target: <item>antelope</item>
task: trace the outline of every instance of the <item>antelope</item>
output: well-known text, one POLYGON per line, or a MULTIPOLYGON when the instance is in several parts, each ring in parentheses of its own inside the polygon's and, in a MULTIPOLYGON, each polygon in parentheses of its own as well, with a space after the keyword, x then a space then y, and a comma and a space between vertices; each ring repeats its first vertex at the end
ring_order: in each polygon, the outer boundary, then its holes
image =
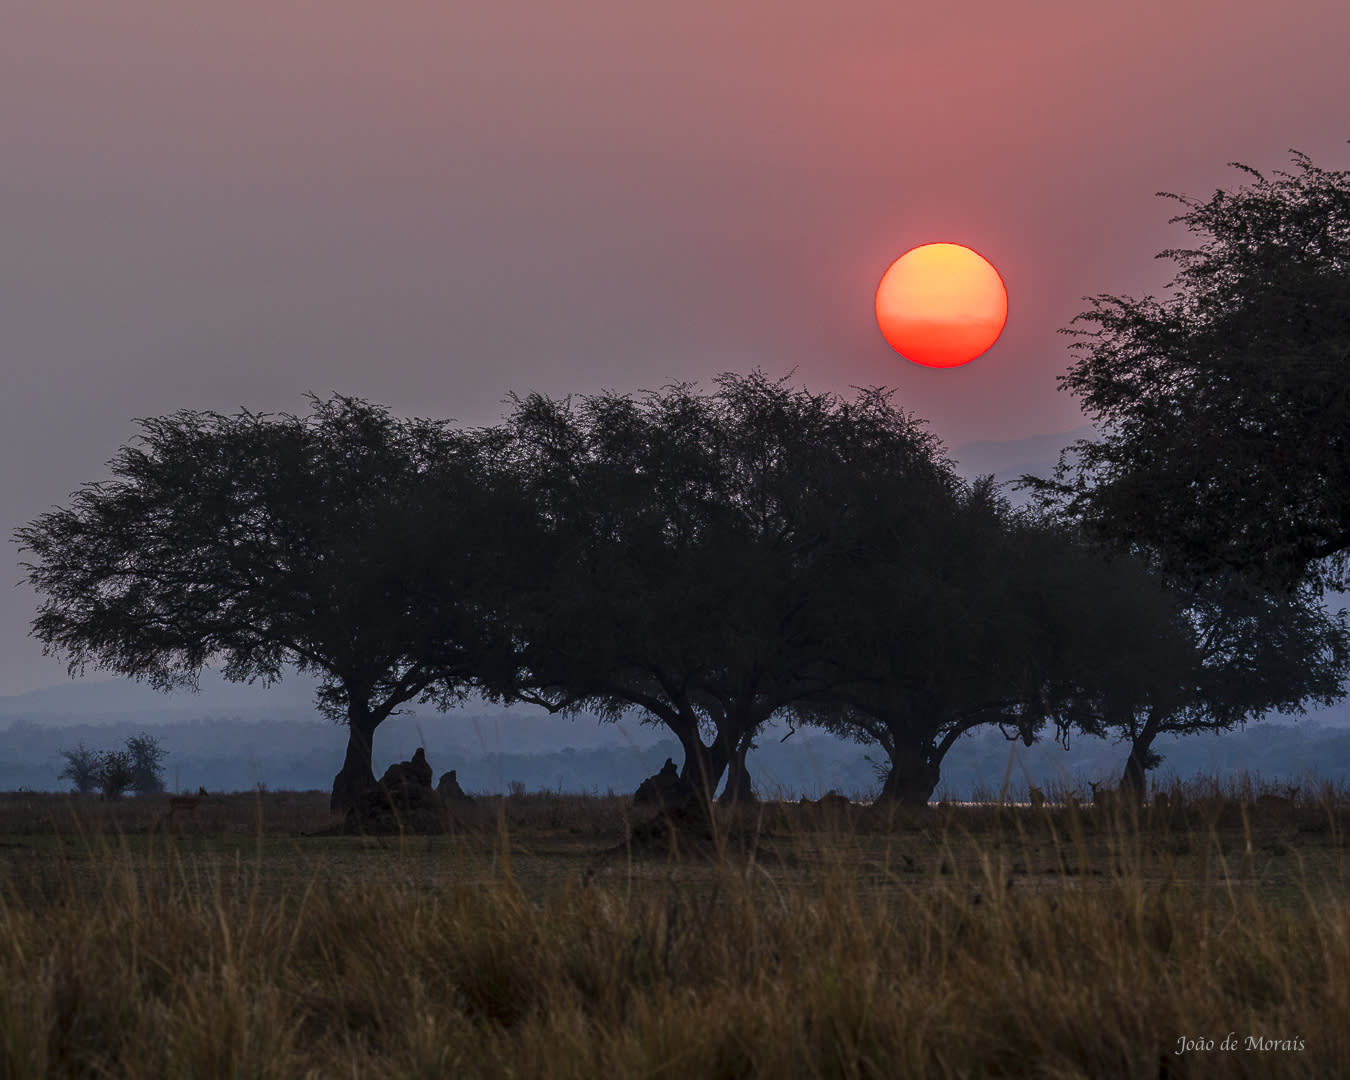
POLYGON ((1030 802, 1033 809, 1038 810, 1044 806, 1045 800, 1044 792, 1037 786, 1031 785, 1029 789, 1030 798, 1030 802))
POLYGON ((167 819, 172 822, 179 813, 195 814, 196 809, 208 794, 204 787, 199 787, 198 793, 194 795, 183 795, 171 796, 167 819))
POLYGON ((832 790, 817 800, 812 800, 804 796, 799 800, 799 805, 805 809, 819 813, 836 813, 847 812, 853 803, 845 796, 832 790))
POLYGON ((1118 801, 1118 792, 1112 789, 1100 787, 1097 782, 1089 782, 1092 790, 1092 803, 1094 807, 1106 811, 1113 809, 1118 801))

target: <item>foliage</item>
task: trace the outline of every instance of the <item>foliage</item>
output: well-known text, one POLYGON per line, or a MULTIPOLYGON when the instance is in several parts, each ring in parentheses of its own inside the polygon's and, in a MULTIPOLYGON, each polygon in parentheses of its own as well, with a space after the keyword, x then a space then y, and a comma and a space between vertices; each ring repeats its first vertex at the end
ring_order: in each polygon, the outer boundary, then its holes
POLYGON ((1185 617, 1184 627, 1193 645, 1186 653, 1189 663, 1150 669, 1148 677, 1155 690, 1148 701, 1113 714, 1109 724, 1094 730, 1104 735, 1108 725, 1131 746, 1121 784, 1138 792, 1143 790, 1145 772, 1161 764, 1162 758, 1151 748, 1158 735, 1227 730, 1273 711, 1287 715, 1304 713, 1309 703, 1329 705, 1343 696, 1345 679, 1350 673, 1350 636, 1344 611, 1329 612, 1309 584, 1274 593, 1255 590, 1229 573, 1198 582, 1172 579, 1168 583, 1185 617))
POLYGON ((60 751, 68 764, 57 776, 74 782, 77 792, 88 793, 100 788, 106 798, 116 798, 129 788, 139 794, 156 794, 164 791, 162 760, 168 754, 155 736, 142 732, 126 739, 126 751, 102 752, 85 748, 81 742, 75 750, 60 751))
POLYGON ((1186 212, 1175 218, 1200 240, 1197 247, 1161 253, 1178 268, 1167 300, 1098 296, 1070 331, 1078 358, 1060 385, 1081 397, 1102 438, 1077 442, 1063 454, 1054 482, 1023 477, 1041 502, 1099 544, 1141 557, 1184 613, 1186 634, 1194 643, 1189 667, 1152 672, 1156 686, 1150 699, 1117 711, 1110 725, 1132 744, 1124 782, 1141 790, 1145 770, 1159 762, 1151 744, 1160 733, 1226 729, 1272 710, 1288 713, 1339 698, 1350 666, 1350 641, 1342 613, 1328 614, 1321 602, 1322 589, 1342 583, 1350 541, 1350 457, 1345 442, 1350 406, 1345 377, 1350 355, 1350 173, 1324 171, 1296 153, 1294 170, 1269 178, 1242 164, 1249 184, 1202 201, 1178 197, 1186 212))
POLYGON ((144 731, 134 736, 129 737, 126 741, 127 752, 131 759, 132 777, 130 787, 139 794, 161 794, 165 788, 163 778, 163 758, 168 754, 157 738, 144 731))
POLYGON ((126 790, 134 785, 136 780, 135 763, 131 754, 126 751, 109 751, 101 755, 97 776, 97 781, 104 798, 108 800, 120 799, 126 790))
POLYGON ((615 393, 559 402, 535 396, 520 402, 507 422, 518 469, 543 520, 556 558, 553 585, 536 597, 517 634, 526 643, 520 693, 559 709, 595 708, 613 717, 636 704, 673 731, 685 749, 684 778, 711 792, 727 771, 729 799, 750 795, 745 757, 767 718, 804 694, 821 691, 833 677, 837 624, 856 597, 839 593, 841 565, 856 560, 853 535, 871 507, 893 497, 918 517, 925 502, 944 498, 957 485, 936 441, 880 391, 861 391, 853 401, 791 388, 759 374, 722 375, 713 394, 700 394, 684 383, 635 399, 615 393))
MULTIPOLYGON (((501 426, 453 431, 448 421, 402 420, 354 398, 314 399, 310 417, 185 412, 141 422, 145 434, 110 463, 114 479, 90 485, 16 534, 33 560, 23 565, 43 600, 32 632, 78 671, 90 662, 165 687, 194 684, 202 664, 221 663, 228 678, 275 680, 287 662, 320 675, 319 708, 349 726, 347 757, 333 784, 332 808, 343 809, 373 783, 372 734, 405 701, 448 707, 472 687, 495 699, 533 701, 572 716, 586 708, 612 720, 636 706, 681 740, 685 777, 710 797, 725 774, 727 801, 753 797, 746 757, 769 718, 785 714, 882 745, 891 763, 884 794, 923 803, 954 740, 978 725, 997 724, 1029 744, 1049 720, 1059 732, 1125 730, 1141 763, 1157 731, 1235 724, 1258 708, 1293 708, 1328 697, 1346 669, 1345 627, 1290 597, 1224 598, 1208 623, 1202 587, 1159 589, 1159 582, 1186 582, 1141 548, 1109 561, 1086 549, 1073 522, 1013 511, 987 479, 968 486, 956 477, 937 440, 881 390, 818 395, 757 373, 721 376, 708 394, 684 383, 641 395, 519 399, 501 426)), ((127 742, 132 777, 116 789, 162 790, 162 748, 144 732, 127 742)))
POLYGON ((77 791, 86 795, 97 789, 102 758, 101 753, 84 747, 81 741, 75 750, 64 750, 60 752, 67 764, 58 775, 58 779, 68 779, 74 784, 77 791))
POLYGON ((839 647, 841 682, 792 710, 797 718, 863 742, 876 742, 888 756, 881 798, 924 806, 938 784, 942 762, 959 738, 981 726, 994 723, 1029 746, 1049 719, 1065 739, 1072 728, 1091 729, 1125 703, 1147 699, 1150 675, 1174 665, 1188 645, 1176 632, 1175 610, 1138 566, 1125 560, 1107 561, 1090 551, 1066 529, 1012 509, 985 478, 963 492, 955 513, 923 519, 926 544, 869 547, 862 562, 878 600, 859 602, 839 647))
POLYGON ((24 563, 30 584, 44 597, 32 629, 47 651, 66 655, 72 675, 91 664, 150 682, 158 688, 193 685, 203 664, 220 662, 227 679, 275 681, 287 662, 322 676, 318 708, 351 726, 347 763, 333 784, 336 806, 373 783, 370 760, 372 732, 399 704, 419 697, 445 707, 459 695, 486 647, 481 605, 468 599, 476 583, 491 579, 491 548, 485 538, 503 533, 490 500, 468 501, 488 488, 476 470, 472 440, 454 437, 445 421, 393 419, 384 409, 338 396, 325 402, 313 397, 310 417, 184 412, 140 422, 144 434, 110 463, 113 480, 83 485, 69 507, 49 511, 15 534, 32 561, 24 563))
POLYGON ((1162 252, 1178 268, 1169 298, 1096 296, 1071 330, 1077 359, 1060 384, 1079 397, 1101 432, 1101 439, 1079 441, 1065 454, 1054 482, 1023 478, 1099 539, 1127 549, 1142 546, 1157 553, 1168 571, 1197 578, 1233 573, 1268 588, 1307 582, 1318 588, 1343 582, 1350 529, 1350 172, 1327 171, 1295 152, 1294 170, 1267 177, 1243 164, 1247 185, 1199 200, 1170 195, 1186 208, 1177 218, 1198 240, 1196 247, 1162 252))

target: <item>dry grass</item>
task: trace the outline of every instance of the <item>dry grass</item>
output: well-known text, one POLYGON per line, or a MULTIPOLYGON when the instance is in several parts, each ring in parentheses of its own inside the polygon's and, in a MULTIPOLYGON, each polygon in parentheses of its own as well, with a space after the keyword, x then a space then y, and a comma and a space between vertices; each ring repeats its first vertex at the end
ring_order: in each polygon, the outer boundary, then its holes
POLYGON ((388 839, 304 836, 330 824, 320 793, 225 797, 204 802, 191 826, 167 829, 155 807, 32 796, 0 796, 0 1076, 257 1077, 629 1076, 988 1077, 1320 1077, 1350 1074, 1350 910, 1344 861, 1350 806, 1339 791, 1302 794, 1289 805, 1191 788, 1170 793, 1166 810, 975 807, 892 815, 857 808, 826 818, 774 803, 718 824, 758 838, 756 856, 680 862, 626 855, 623 800, 542 796, 480 801, 479 817, 444 837, 388 839), (1246 1050, 1246 1037, 1299 1041, 1301 1049, 1246 1050), (1178 1037, 1214 1039, 1214 1050, 1176 1054, 1178 1037), (1232 1031, 1240 1049, 1218 1049, 1232 1031))

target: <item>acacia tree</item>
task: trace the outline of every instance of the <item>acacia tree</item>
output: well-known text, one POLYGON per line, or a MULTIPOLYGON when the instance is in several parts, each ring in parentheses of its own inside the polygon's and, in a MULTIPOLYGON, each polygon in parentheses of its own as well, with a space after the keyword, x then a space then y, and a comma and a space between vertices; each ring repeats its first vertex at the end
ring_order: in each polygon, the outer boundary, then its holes
POLYGON ((61 755, 66 761, 66 765, 58 774, 58 779, 69 779, 79 793, 86 794, 95 790, 98 782, 98 773, 101 763, 101 755, 98 751, 86 748, 81 741, 75 750, 62 750, 61 755))
POLYGON ((720 775, 714 747, 705 744, 706 718, 679 676, 702 625, 679 557, 694 535, 715 478, 704 473, 703 441, 713 437, 703 403, 683 385, 639 401, 613 394, 557 401, 538 395, 513 399, 516 408, 503 424, 517 475, 536 516, 536 559, 548 565, 548 584, 543 590, 511 591, 502 612, 521 645, 521 667, 488 694, 504 700, 526 700, 572 716, 588 706, 604 719, 616 719, 635 706, 672 731, 685 747, 685 778, 720 775))
MULTIPOLYGON (((586 398, 578 406, 534 397, 520 403, 508 423, 519 450, 521 471, 535 486, 531 498, 548 524, 558 556, 555 587, 521 623, 527 658, 522 679, 535 700, 559 709, 588 706, 613 717, 636 704, 673 731, 685 750, 684 777, 708 798, 727 772, 726 800, 752 796, 745 759, 755 734, 774 713, 805 694, 822 690, 833 677, 834 629, 848 602, 831 592, 830 562, 853 558, 836 525, 844 516, 840 476, 888 474, 891 490, 943 489, 956 481, 936 460, 936 442, 878 391, 861 392, 855 402, 795 390, 758 374, 721 376, 715 394, 698 394, 685 384, 637 400, 612 394, 586 398)), ((849 491, 878 492, 858 482, 849 491)))
POLYGON ((1268 589, 1308 581, 1316 587, 1342 584, 1350 542, 1350 179, 1350 172, 1325 171, 1295 152, 1293 171, 1265 175, 1239 164, 1251 181, 1202 201, 1164 194, 1183 203, 1179 221, 1199 240, 1196 247, 1162 252, 1178 268, 1167 299, 1096 296, 1071 330, 1077 359, 1059 385, 1077 395, 1103 437, 1071 446, 1052 482, 1023 478, 1077 519, 1094 539, 1124 548, 1145 547, 1156 554, 1166 570, 1196 578, 1235 573, 1268 589))
POLYGON ((47 652, 67 656, 72 677, 91 665, 146 681, 158 689, 195 685, 203 665, 220 662, 226 678, 271 683, 288 663, 321 676, 317 707, 350 728, 346 759, 333 784, 332 806, 340 810, 373 783, 372 733, 400 704, 419 697, 448 708, 498 645, 483 584, 492 582, 496 548, 488 543, 502 504, 487 496, 475 439, 457 437, 443 421, 394 419, 386 410, 348 397, 313 403, 310 417, 188 412, 140 421, 143 434, 110 462, 113 479, 82 486, 69 507, 52 510, 16 532, 30 582, 43 598, 32 631, 47 652))
POLYGON ((1190 648, 1172 658, 1185 660, 1148 668, 1149 697, 1081 721, 1080 729, 1103 736, 1115 735, 1130 744, 1120 787, 1138 797, 1144 793, 1147 772, 1163 762, 1153 746, 1159 735, 1225 731, 1271 711, 1301 715, 1310 701, 1328 705, 1341 697, 1343 681, 1350 670, 1350 637, 1343 612, 1329 613, 1309 584, 1273 593, 1257 591, 1229 573, 1197 583, 1172 580, 1170 586, 1190 648))
MULTIPOLYGON (((913 543, 913 523, 924 520, 930 505, 943 505, 959 485, 936 440, 919 421, 894 406, 889 391, 859 390, 851 402, 832 394, 811 394, 759 376, 720 378, 715 396, 725 441, 722 468, 725 504, 729 509, 701 547, 706 565, 696 571, 705 580, 720 574, 726 585, 716 624, 715 655, 723 660, 700 673, 699 686, 713 723, 728 749, 726 801, 753 797, 745 758, 768 718, 810 695, 821 695, 839 684, 843 670, 838 654, 876 582, 868 579, 865 550, 859 546, 859 522, 874 520, 879 507, 900 507, 912 526, 889 537, 895 551, 913 543)), ((902 607, 908 600, 902 593, 893 600, 902 607)))
POLYGON ((159 738, 143 731, 126 740, 127 752, 131 758, 133 778, 131 786, 139 795, 159 794, 165 791, 163 777, 163 760, 168 752, 160 743, 159 738))
POLYGON ((863 600, 840 655, 846 674, 829 692, 793 707, 795 718, 881 748, 887 758, 880 800, 924 806, 938 785, 943 759, 962 736, 983 725, 998 724, 1007 736, 1029 744, 1051 719, 1062 737, 1127 700, 1133 704, 1149 692, 1142 673, 1170 664, 1184 643, 1176 638, 1170 606, 1136 564, 1100 559, 1054 524, 1013 512, 986 477, 967 488, 952 506, 935 508, 921 521, 925 544, 879 545, 867 563, 872 589, 853 593, 863 600))

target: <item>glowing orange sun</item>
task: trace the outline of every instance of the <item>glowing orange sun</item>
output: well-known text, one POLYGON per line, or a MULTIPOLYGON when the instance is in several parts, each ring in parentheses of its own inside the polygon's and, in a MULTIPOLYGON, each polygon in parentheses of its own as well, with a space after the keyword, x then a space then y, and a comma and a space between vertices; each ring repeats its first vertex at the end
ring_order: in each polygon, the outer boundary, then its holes
POLYGON ((892 263, 880 280, 875 301, 877 323, 885 340, 900 354, 918 364, 933 367, 953 367, 966 364, 986 352, 998 339, 1006 322, 1008 307, 1007 291, 998 272, 987 260, 966 246, 948 243, 932 243, 913 248, 892 263))

